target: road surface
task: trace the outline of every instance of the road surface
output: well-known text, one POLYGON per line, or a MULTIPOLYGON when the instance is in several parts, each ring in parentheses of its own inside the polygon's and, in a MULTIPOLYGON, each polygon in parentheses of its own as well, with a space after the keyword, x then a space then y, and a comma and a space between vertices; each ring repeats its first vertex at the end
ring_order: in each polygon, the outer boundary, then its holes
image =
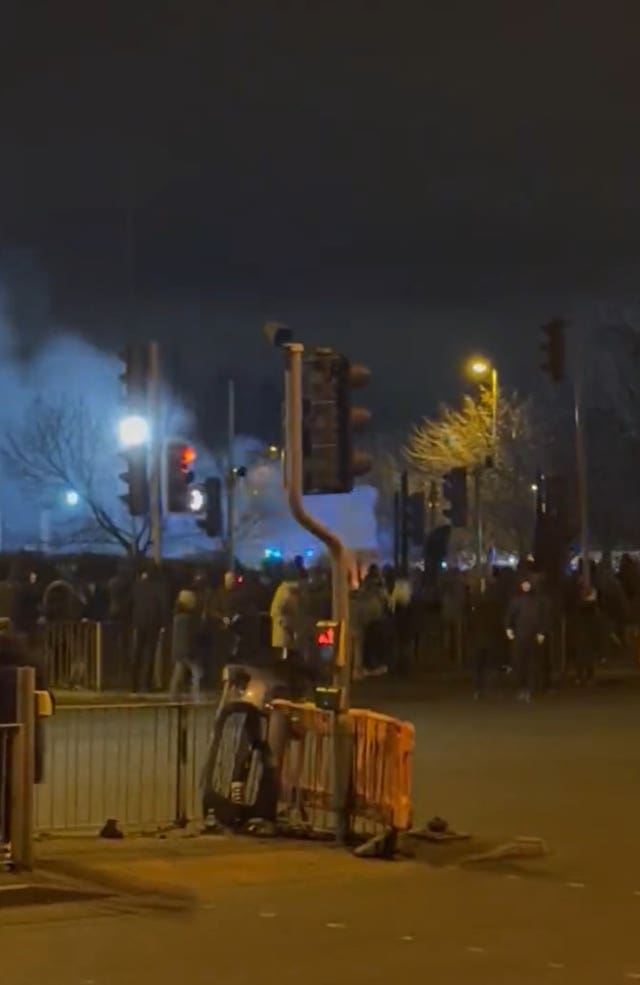
POLYGON ((640 691, 627 684, 578 692, 562 692, 528 708, 501 694, 480 705, 460 696, 394 703, 391 710, 416 722, 418 744, 415 783, 416 817, 421 821, 438 812, 456 826, 494 844, 517 835, 541 836, 553 852, 540 861, 459 867, 446 854, 431 856, 433 865, 414 860, 394 863, 360 861, 325 849, 284 849, 278 858, 268 848, 246 862, 218 864, 215 859, 179 860, 165 867, 165 876, 183 891, 181 896, 140 897, 121 888, 108 898, 41 907, 6 907, 0 919, 1 979, 9 985, 159 985, 263 982, 267 985, 388 982, 392 980, 439 985, 558 982, 584 985, 640 981, 640 852, 637 845, 640 822, 640 691))

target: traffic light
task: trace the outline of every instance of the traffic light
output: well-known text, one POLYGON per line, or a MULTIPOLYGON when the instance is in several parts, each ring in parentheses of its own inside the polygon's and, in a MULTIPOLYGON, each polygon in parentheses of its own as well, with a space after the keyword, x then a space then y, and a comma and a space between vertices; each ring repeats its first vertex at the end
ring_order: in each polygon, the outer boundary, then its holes
POLYGON ((353 446, 353 433, 370 420, 370 412, 365 408, 352 406, 352 389, 366 385, 370 375, 367 367, 351 365, 347 358, 331 349, 317 348, 305 356, 303 367, 302 425, 303 437, 303 494, 339 494, 352 492, 355 477, 366 474, 372 467, 371 457, 355 450, 353 446))
POLYGON ((125 412, 119 424, 121 449, 120 453, 125 460, 125 470, 120 476, 128 490, 119 497, 125 504, 131 516, 138 517, 148 514, 150 500, 148 474, 148 425, 147 421, 150 365, 150 346, 146 344, 136 344, 128 347, 122 354, 123 369, 119 378, 123 384, 125 403, 125 412))
POLYGON ((164 475, 165 493, 164 500, 167 513, 185 513, 190 512, 190 486, 194 478, 193 465, 196 458, 196 453, 193 447, 188 443, 176 440, 168 442, 165 447, 164 475))
POLYGON ((424 543, 426 512, 425 507, 425 496, 423 491, 410 494, 407 498, 405 503, 406 515, 406 526, 407 536, 410 543, 417 547, 423 547, 424 543))
POLYGON ((542 370, 549 375, 552 381, 559 382, 563 380, 565 369, 565 333, 566 323, 563 319, 557 318, 542 326, 543 338, 541 348, 544 360, 541 365, 542 370))
POLYGON ((120 495, 120 499, 126 505, 131 516, 138 517, 147 515, 149 511, 149 488, 147 464, 147 447, 144 443, 121 450, 120 454, 124 457, 126 465, 125 471, 121 473, 119 477, 127 487, 128 491, 120 495))
POLYGON ((465 467, 458 467, 453 469, 443 477, 443 498, 449 502, 450 506, 443 510, 443 514, 450 522, 453 527, 464 528, 468 526, 467 471, 465 467))
POLYGON ((151 348, 149 344, 134 344, 127 347, 122 353, 120 357, 123 364, 123 370, 119 377, 123 386, 125 399, 129 414, 146 414, 148 409, 148 402, 151 360, 151 348))
POLYGON ((203 518, 197 521, 197 526, 201 529, 210 537, 219 537, 222 532, 222 484, 220 479, 216 477, 208 477, 204 483, 204 514, 203 518))

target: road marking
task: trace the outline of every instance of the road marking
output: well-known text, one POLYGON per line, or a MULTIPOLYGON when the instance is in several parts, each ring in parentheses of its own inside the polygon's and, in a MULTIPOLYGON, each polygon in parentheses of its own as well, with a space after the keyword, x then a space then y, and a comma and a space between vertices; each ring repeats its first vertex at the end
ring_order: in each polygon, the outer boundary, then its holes
POLYGON ((513 873, 511 873, 506 875, 506 879, 511 880, 516 880, 520 879, 520 875, 513 873))
POLYGON ((0 886, 0 892, 6 892, 22 890, 28 889, 32 888, 30 884, 11 884, 13 885, 0 886))
POLYGON ((400 938, 401 940, 406 942, 410 942, 414 941, 415 938, 411 935, 405 935, 400 938))
POLYGON ((564 963, 554 962, 548 962, 547 964, 547 968, 555 970, 560 970, 565 968, 565 964, 564 963))
POLYGON ((625 979, 630 980, 640 980, 640 972, 630 972, 625 974, 625 979))
POLYGON ((330 922, 326 924, 326 927, 330 929, 343 929, 347 928, 345 923, 335 922, 330 922))
POLYGON ((486 953, 486 949, 482 947, 474 946, 467 946, 466 948, 467 952, 477 954, 482 954, 486 953))
POLYGON ((581 888, 585 888, 585 883, 581 882, 574 881, 572 882, 567 882, 565 885, 570 888, 581 889, 581 888))
POLYGON ((639 897, 640 897, 640 890, 634 890, 633 895, 639 897))
POLYGON ((259 914, 260 918, 268 919, 277 917, 275 912, 265 911, 264 911, 259 914))

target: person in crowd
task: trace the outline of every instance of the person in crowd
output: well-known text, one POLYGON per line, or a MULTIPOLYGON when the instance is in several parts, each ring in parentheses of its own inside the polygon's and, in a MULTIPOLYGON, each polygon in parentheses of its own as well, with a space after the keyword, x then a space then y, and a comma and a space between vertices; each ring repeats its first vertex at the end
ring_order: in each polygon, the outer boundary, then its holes
POLYGON ((300 592, 300 584, 295 570, 286 573, 285 578, 275 591, 270 608, 272 627, 272 648, 280 652, 282 659, 287 659, 290 652, 295 651, 297 642, 296 633, 300 592))
POLYGON ((182 589, 178 594, 173 613, 171 646, 173 665, 170 687, 170 694, 173 699, 179 697, 185 677, 189 673, 191 682, 191 694, 194 699, 199 698, 203 670, 198 642, 198 635, 201 624, 201 615, 197 593, 193 588, 182 589))
POLYGON ((241 637, 240 630, 242 620, 247 617, 246 595, 240 582, 233 571, 225 571, 221 586, 208 594, 205 609, 207 622, 211 629, 212 655, 218 673, 228 663, 236 658, 239 651, 241 637))
POLYGON ((384 675, 394 660, 394 652, 393 622, 389 609, 389 602, 384 583, 377 566, 372 564, 360 590, 360 614, 363 638, 363 664, 365 673, 374 676, 384 675))
POLYGON ((155 566, 150 566, 142 571, 134 584, 132 603, 132 622, 134 634, 132 688, 134 694, 149 692, 153 689, 154 664, 161 631, 165 622, 165 602, 162 582, 158 571, 155 566))
POLYGON ((392 649, 394 657, 394 669, 400 674, 407 674, 415 655, 416 633, 415 604, 413 600, 410 579, 395 577, 395 573, 392 568, 393 579, 385 580, 389 596, 388 608, 392 622, 395 640, 392 649))
POLYGON ((453 568, 446 573, 442 581, 441 594, 441 612, 445 649, 450 661, 458 666, 462 666, 464 653, 464 621, 467 602, 467 588, 463 572, 457 568, 453 568))
POLYGON ((526 575, 520 585, 519 591, 512 600, 507 611, 506 624, 507 639, 512 640, 518 699, 528 703, 541 685, 542 659, 542 650, 547 634, 547 611, 543 601, 534 586, 532 576, 526 575))
POLYGON ((42 603, 43 614, 47 623, 53 623, 78 620, 82 617, 84 608, 84 600, 69 581, 63 578, 58 578, 48 584, 44 592, 42 603))

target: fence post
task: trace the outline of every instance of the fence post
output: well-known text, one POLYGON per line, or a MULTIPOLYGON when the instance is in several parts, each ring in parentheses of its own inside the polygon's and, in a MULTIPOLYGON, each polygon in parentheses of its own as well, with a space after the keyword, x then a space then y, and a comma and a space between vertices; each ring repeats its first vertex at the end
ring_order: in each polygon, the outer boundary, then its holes
POLYGON ((177 707, 177 737, 176 788, 175 824, 180 827, 186 826, 188 818, 187 813, 187 775, 188 741, 187 716, 188 708, 180 703, 177 707))
POLYGON ((103 672, 102 668, 103 664, 103 635, 101 622, 93 622, 94 632, 94 647, 95 669, 95 685, 96 691, 101 692, 102 688, 103 672))
POLYGON ((27 869, 33 868, 33 823, 35 767, 35 670, 30 667, 17 668, 16 681, 16 719, 20 726, 14 742, 11 763, 11 789, 10 826, 12 847, 16 864, 27 869))

